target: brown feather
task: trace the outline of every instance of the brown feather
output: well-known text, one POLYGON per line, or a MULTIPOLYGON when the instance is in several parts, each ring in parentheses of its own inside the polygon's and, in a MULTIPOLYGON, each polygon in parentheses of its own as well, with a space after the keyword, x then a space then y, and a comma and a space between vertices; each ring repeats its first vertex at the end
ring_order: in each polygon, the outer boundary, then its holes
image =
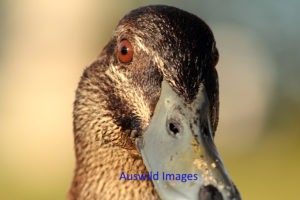
POLYGON ((218 89, 217 74, 214 67, 215 59, 215 43, 212 33, 207 25, 196 16, 176 8, 165 6, 148 6, 132 11, 121 20, 112 37, 95 62, 85 69, 77 89, 73 115, 74 138, 76 158, 76 166, 74 178, 69 194, 68 199, 141 199, 150 200, 159 198, 151 181, 129 181, 119 180, 121 173, 130 174, 136 173, 140 174, 148 172, 135 145, 135 137, 143 132, 150 122, 155 107, 160 95, 162 79, 167 80, 177 94, 187 102, 191 102, 197 93, 200 83, 204 83, 211 103, 211 119, 215 130, 217 125, 218 111, 218 89), (123 38, 130 41, 134 50, 134 56, 132 62, 128 64, 121 63, 118 59, 117 54, 118 45, 123 38))

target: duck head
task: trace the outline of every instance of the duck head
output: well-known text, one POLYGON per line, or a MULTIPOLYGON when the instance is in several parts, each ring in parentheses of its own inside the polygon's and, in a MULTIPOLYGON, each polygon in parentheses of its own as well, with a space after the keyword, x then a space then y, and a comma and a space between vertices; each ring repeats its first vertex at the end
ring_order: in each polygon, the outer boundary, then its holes
POLYGON ((217 151, 213 140, 218 122, 219 97, 218 90, 218 77, 215 67, 219 57, 212 31, 203 21, 196 16, 176 8, 167 6, 147 6, 132 11, 120 21, 109 42, 105 47, 95 62, 85 69, 76 92, 76 99, 74 105, 74 135, 76 155, 76 168, 72 186, 69 195, 70 199, 199 199, 205 200, 224 199, 240 199, 239 193, 230 178, 217 151), (149 180, 130 180, 123 179, 120 175, 125 174, 128 179, 134 174, 138 175, 150 173, 149 180), (151 176, 156 173, 156 177, 151 176))

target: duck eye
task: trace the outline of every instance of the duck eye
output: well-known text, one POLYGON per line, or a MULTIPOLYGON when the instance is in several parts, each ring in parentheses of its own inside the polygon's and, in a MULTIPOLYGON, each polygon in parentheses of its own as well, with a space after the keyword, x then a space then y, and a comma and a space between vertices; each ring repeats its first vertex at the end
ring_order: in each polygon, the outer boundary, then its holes
POLYGON ((118 47, 118 57, 120 61, 124 63, 128 63, 132 61, 133 55, 133 49, 131 43, 127 40, 125 39, 121 41, 118 47))

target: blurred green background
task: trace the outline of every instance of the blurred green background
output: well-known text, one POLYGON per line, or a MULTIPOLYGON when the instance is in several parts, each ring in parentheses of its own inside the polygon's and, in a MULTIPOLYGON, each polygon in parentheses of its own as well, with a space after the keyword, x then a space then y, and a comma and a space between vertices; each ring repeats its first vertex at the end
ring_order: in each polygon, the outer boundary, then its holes
POLYGON ((150 4, 163 4, 172 5, 196 14, 207 22, 214 32, 220 54, 220 61, 217 67, 220 79, 220 123, 217 131, 216 142, 229 173, 242 194, 243 199, 299 199, 297 191, 299 187, 300 173, 300 81, 299 77, 300 49, 300 1, 292 0, 255 0, 251 1, 215 0, 204 1, 194 0, 162 1, 130 0, 126 1, 74 0, 21 0, 0 0, 0 155, 0 199, 6 200, 25 199, 65 199, 73 174, 74 160, 72 129, 72 106, 78 81, 84 67, 93 61, 106 43, 118 21, 124 14, 137 7, 150 4))

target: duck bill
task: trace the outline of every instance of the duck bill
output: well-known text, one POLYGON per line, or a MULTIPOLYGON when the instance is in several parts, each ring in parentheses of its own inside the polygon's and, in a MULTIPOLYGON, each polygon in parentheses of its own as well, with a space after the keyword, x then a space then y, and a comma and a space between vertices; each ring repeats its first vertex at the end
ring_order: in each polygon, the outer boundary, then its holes
POLYGON ((238 191, 231 180, 226 170, 214 143, 212 133, 209 115, 209 104, 204 85, 200 85, 198 93, 195 99, 192 103, 188 104, 174 92, 170 85, 166 81, 162 81, 162 86, 161 95, 155 109, 154 114, 147 129, 138 141, 138 146, 144 162, 150 175, 157 192, 163 200, 178 200, 189 199, 218 200, 241 199, 238 191))

